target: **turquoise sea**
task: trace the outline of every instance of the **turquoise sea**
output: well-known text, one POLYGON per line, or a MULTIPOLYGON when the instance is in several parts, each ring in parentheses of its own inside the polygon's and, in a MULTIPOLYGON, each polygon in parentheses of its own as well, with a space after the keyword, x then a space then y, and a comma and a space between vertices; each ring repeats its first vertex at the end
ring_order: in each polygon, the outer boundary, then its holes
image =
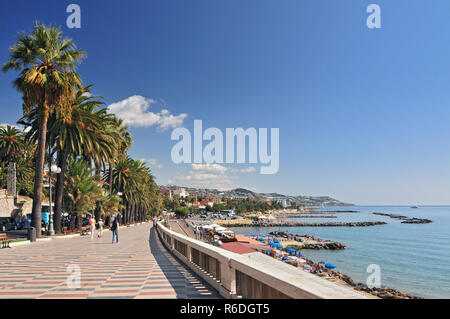
POLYGON ((351 206, 347 207, 324 207, 320 210, 358 210, 360 213, 336 213, 337 218, 330 219, 322 218, 292 218, 292 220, 300 220, 306 223, 312 222, 339 221, 384 221, 389 224, 367 227, 278 227, 274 228, 260 227, 232 228, 238 234, 266 234, 274 230, 281 230, 301 235, 306 234, 312 235, 325 239, 338 241, 347 245, 348 249, 336 251, 318 250, 302 250, 306 257, 316 262, 323 260, 333 263, 337 266, 336 270, 351 277, 356 282, 365 283, 368 276, 367 267, 371 264, 378 264, 381 269, 381 285, 398 289, 414 295, 429 298, 450 298, 450 206, 422 206, 416 209, 404 206, 351 206), (373 215, 372 212, 379 212, 404 215, 410 217, 425 218, 434 221, 429 224, 401 224, 401 221, 389 217, 373 215))

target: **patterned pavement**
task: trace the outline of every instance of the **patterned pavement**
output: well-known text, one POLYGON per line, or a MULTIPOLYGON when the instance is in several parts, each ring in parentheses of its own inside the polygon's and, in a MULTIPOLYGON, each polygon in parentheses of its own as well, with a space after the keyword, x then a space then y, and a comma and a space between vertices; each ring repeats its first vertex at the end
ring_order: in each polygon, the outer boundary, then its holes
POLYGON ((221 298, 218 294, 194 274, 180 263, 163 247, 154 230, 148 222, 134 227, 121 227, 119 231, 119 244, 111 244, 112 232, 104 230, 102 238, 91 238, 87 236, 38 242, 25 246, 19 246, 8 249, 0 249, 0 298, 51 298, 55 299, 68 298, 72 299, 79 298, 177 298, 186 299, 221 298), (74 271, 80 270, 80 279, 78 287, 74 271))

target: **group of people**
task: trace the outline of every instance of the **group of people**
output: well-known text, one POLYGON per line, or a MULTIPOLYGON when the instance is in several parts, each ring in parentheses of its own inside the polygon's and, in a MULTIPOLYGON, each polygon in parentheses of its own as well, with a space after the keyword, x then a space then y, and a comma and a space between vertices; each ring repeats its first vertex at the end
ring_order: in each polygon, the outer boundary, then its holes
MULTIPOLYGON (((95 238, 94 237, 96 226, 97 225, 98 232, 97 233, 98 238, 102 238, 102 232, 104 224, 103 220, 100 218, 97 223, 94 217, 91 217, 90 221, 89 219, 90 235, 91 239, 95 238)), ((110 228, 113 234, 112 235, 112 243, 116 242, 117 244, 119 241, 118 231, 119 229, 119 222, 117 217, 115 217, 112 222, 110 228)))

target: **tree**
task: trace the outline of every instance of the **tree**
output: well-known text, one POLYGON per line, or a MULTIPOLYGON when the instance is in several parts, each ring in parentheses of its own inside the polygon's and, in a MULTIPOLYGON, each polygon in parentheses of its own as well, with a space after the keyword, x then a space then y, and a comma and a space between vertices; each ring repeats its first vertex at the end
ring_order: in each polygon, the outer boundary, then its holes
POLYGON ((81 229, 81 218, 83 214, 91 215, 91 211, 95 206, 96 201, 102 199, 101 181, 97 180, 89 166, 88 162, 81 158, 76 158, 70 157, 68 161, 67 168, 65 186, 65 192, 69 200, 68 207, 69 211, 78 217, 78 223, 77 227, 81 229))
POLYGON ((24 145, 23 136, 22 132, 16 128, 9 125, 5 127, 0 127, 0 162, 3 168, 7 167, 9 162, 16 162, 17 160, 23 152, 24 145))
POLYGON ((85 53, 76 49, 71 39, 63 39, 60 28, 41 24, 37 21, 30 34, 22 33, 16 42, 10 49, 10 60, 4 64, 2 70, 5 72, 12 69, 20 72, 19 76, 13 83, 14 87, 22 94, 24 114, 29 114, 33 109, 38 113, 38 142, 36 156, 35 176, 33 196, 32 221, 30 225, 36 228, 37 236, 41 236, 41 208, 44 167, 46 148, 47 122, 50 116, 57 108, 63 116, 70 117, 70 108, 76 92, 76 88, 81 86, 81 79, 75 71, 75 64, 80 62, 85 53))
POLYGON ((189 214, 190 211, 188 207, 178 207, 175 209, 175 213, 178 218, 186 218, 189 214))

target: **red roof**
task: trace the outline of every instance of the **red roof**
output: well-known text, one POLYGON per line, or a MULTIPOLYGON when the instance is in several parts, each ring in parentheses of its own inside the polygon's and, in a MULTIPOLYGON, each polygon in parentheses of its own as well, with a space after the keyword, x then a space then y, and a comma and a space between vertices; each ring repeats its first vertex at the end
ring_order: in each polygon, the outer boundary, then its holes
POLYGON ((245 244, 237 242, 225 242, 227 243, 223 243, 221 247, 229 251, 231 251, 240 254, 244 254, 256 252, 257 251, 253 249, 246 246, 245 244))

